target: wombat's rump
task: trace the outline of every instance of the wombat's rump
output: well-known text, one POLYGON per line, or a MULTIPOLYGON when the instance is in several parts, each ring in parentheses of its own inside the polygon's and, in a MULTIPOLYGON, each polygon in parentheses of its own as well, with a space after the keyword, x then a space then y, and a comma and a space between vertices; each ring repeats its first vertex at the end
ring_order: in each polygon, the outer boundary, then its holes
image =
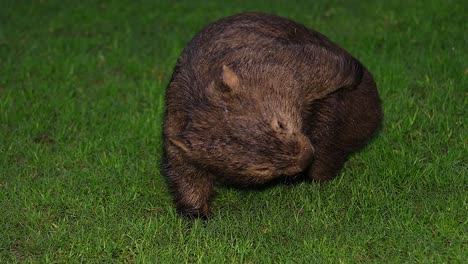
POLYGON ((184 215, 192 217, 206 217, 210 211, 209 205, 215 183, 224 183, 242 186, 261 184, 281 176, 292 177, 302 173, 312 180, 324 181, 336 176, 350 153, 363 146, 377 130, 382 118, 381 105, 375 83, 371 75, 358 60, 319 33, 293 21, 273 15, 254 13, 243 13, 220 20, 206 27, 194 37, 181 54, 167 90, 163 137, 164 141, 164 154, 162 168, 173 194, 178 211, 184 215))

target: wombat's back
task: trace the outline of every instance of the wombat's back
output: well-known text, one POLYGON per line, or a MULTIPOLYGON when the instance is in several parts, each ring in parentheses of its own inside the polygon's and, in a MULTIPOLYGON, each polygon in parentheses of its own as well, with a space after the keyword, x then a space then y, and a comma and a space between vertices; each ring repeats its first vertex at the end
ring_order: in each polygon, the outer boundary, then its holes
POLYGON ((233 54, 249 53, 245 55, 257 54, 262 51, 273 47, 276 51, 280 46, 301 45, 312 45, 330 50, 336 52, 347 54, 345 51, 333 43, 326 37, 318 32, 286 18, 269 14, 257 13, 243 13, 227 17, 209 25, 197 34, 192 40, 184 51, 183 56, 194 63, 220 61, 233 54))
MULTIPOLYGON (((266 81, 273 83, 293 83, 300 82, 300 85, 292 85, 284 89, 303 89, 292 93, 309 101, 321 98, 337 89, 344 87, 353 87, 359 83, 362 78, 363 70, 361 63, 344 50, 319 33, 289 19, 269 14, 255 13, 243 13, 222 19, 209 25, 198 33, 190 42, 182 53, 175 68, 172 81, 178 78, 177 83, 197 94, 204 96, 205 89, 212 80, 219 76, 223 65, 231 67, 234 71, 244 82, 253 84, 266 81)), ((169 91, 173 88, 169 85, 169 91)))

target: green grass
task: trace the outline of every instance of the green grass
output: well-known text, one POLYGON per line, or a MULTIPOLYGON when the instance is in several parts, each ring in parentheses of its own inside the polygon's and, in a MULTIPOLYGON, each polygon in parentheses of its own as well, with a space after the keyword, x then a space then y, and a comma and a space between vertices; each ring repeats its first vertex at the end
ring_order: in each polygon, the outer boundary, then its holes
POLYGON ((62 1, 4 1, 0 2, 0 263, 15 262, 217 262, 251 263, 270 262, 308 263, 327 262, 433 262, 468 263, 467 86, 468 63, 466 5, 463 1, 369 1, 305 1, 293 4, 286 1, 255 2, 221 1, 145 1, 80 1, 79 5, 62 1), (157 169, 161 151, 161 128, 164 91, 176 60, 184 46, 197 31, 210 22, 231 14, 252 10, 274 13, 292 18, 320 31, 358 57, 375 75, 384 104, 385 120, 382 132, 367 148, 352 157, 338 178, 325 185, 302 183, 295 185, 280 185, 260 191, 220 188, 213 205, 214 215, 208 222, 188 222, 176 215, 164 180, 157 169))

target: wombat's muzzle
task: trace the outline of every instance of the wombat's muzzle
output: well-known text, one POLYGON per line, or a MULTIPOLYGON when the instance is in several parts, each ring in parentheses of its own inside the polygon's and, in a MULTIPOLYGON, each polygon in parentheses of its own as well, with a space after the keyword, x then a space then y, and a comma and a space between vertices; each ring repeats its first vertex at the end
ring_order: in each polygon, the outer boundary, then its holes
POLYGON ((311 163, 313 159, 314 155, 314 149, 313 147, 307 139, 307 142, 301 146, 302 148, 297 161, 297 165, 300 170, 301 171, 305 170, 311 163))
POLYGON ((310 166, 313 160, 315 151, 313 147, 308 139, 304 138, 304 139, 299 140, 299 144, 300 148, 297 158, 296 166, 291 167, 284 173, 287 175, 294 175, 300 173, 306 169, 310 166))

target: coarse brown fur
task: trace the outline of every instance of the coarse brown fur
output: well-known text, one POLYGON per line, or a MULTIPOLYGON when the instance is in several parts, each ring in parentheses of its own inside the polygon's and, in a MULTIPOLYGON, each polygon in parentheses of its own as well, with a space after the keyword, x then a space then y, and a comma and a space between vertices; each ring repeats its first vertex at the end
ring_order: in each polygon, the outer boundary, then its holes
POLYGON ((382 116, 380 99, 372 76, 357 59, 319 33, 293 21, 273 15, 254 13, 244 13, 222 19, 208 26, 195 36, 181 54, 167 90, 163 138, 164 142, 163 172, 173 193, 178 212, 189 217, 206 217, 210 212, 210 202, 216 182, 244 186, 263 184, 281 176, 293 177, 304 172, 311 180, 324 181, 333 178, 341 169, 349 154, 363 146, 376 132, 381 122, 382 116))

